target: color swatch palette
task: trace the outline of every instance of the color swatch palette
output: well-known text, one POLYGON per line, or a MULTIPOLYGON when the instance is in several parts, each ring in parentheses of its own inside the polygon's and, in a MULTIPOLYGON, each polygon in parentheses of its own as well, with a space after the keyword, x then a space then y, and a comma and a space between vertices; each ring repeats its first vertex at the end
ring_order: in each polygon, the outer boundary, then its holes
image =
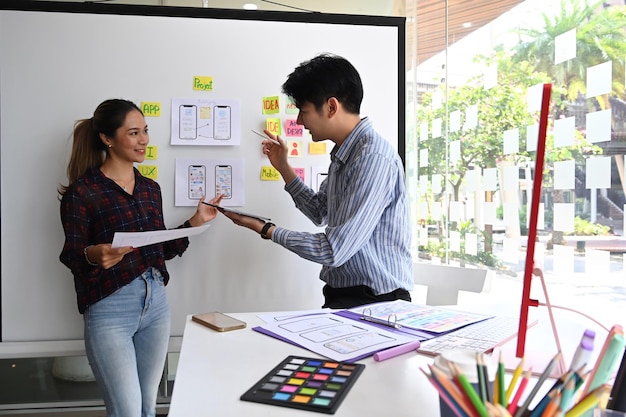
POLYGON ((293 356, 289 356, 241 396, 241 400, 294 408, 330 414, 334 414, 346 395, 365 367, 365 365, 321 359, 293 356))

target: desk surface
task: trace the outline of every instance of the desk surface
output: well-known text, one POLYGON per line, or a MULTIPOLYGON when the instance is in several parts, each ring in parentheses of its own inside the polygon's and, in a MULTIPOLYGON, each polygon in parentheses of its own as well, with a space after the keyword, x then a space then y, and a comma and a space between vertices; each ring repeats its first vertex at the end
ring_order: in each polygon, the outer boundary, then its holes
MULTIPOLYGON (((253 313, 234 313, 230 315, 245 321, 248 325, 246 329, 220 333, 191 321, 191 315, 187 319, 168 417, 259 416, 275 417, 314 414, 307 411, 241 401, 240 396, 286 357, 292 355, 311 357, 321 357, 315 353, 254 331, 250 328, 264 323, 253 313)), ((398 417, 439 416, 439 401, 437 393, 419 369, 432 362, 433 358, 415 353, 409 353, 378 363, 371 357, 358 361, 367 366, 334 415, 338 417, 355 417, 391 415, 398 417)), ((569 360, 585 328, 595 328, 591 324, 571 322, 557 317, 564 356, 569 360)), ((550 338, 548 316, 541 314, 539 324, 528 332, 526 352, 533 346, 555 346, 550 338)), ((596 337, 600 346, 607 334, 599 329, 596 337)), ((514 351, 515 339, 504 346, 514 351)))

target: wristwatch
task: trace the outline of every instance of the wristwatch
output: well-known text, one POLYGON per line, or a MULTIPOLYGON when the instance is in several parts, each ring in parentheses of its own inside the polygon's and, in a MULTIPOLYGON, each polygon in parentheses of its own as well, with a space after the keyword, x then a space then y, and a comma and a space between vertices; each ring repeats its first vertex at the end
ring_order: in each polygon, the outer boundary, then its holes
POLYGON ((270 236, 267 235, 267 233, 272 226, 275 226, 275 224, 267 221, 261 230, 260 235, 262 239, 270 239, 270 236))

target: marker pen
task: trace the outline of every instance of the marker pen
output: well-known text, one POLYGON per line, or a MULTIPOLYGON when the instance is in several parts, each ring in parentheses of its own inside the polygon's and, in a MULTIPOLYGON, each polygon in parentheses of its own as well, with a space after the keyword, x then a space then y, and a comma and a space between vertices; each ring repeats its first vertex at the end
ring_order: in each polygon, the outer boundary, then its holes
POLYGON ((569 370, 572 371, 578 371, 582 367, 588 367, 592 356, 595 337, 595 333, 593 330, 587 329, 584 333, 578 346, 574 354, 569 370))

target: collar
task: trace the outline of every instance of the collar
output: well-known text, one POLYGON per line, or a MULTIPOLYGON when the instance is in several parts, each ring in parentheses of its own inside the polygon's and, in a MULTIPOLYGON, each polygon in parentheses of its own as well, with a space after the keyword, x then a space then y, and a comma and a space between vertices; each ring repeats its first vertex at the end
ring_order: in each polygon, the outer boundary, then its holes
POLYGON ((331 161, 343 164, 347 161, 350 155, 356 146, 358 139, 362 133, 371 129, 371 122, 368 117, 364 117, 355 127, 340 146, 335 146, 331 152, 331 161))

